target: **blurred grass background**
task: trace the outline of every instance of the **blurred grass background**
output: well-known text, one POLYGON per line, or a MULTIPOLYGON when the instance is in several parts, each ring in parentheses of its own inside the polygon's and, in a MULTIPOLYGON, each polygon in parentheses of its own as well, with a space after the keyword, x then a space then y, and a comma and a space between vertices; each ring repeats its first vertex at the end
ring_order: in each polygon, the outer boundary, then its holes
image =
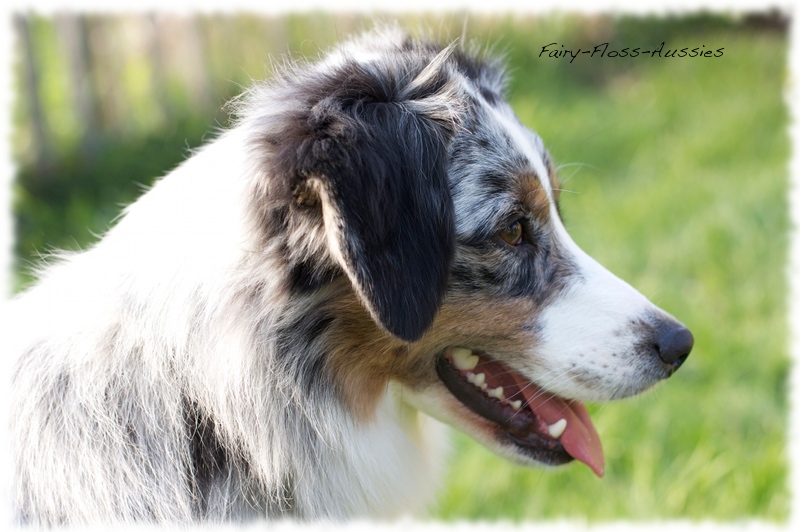
MULTIPOLYGON (((789 510, 786 449, 788 352, 786 267, 789 226, 787 208, 788 114, 781 95, 787 79, 787 21, 771 15, 734 16, 706 14, 668 18, 589 16, 470 16, 462 13, 434 17, 405 15, 400 22, 412 29, 424 27, 447 40, 465 34, 505 54, 510 68, 509 100, 523 121, 542 136, 560 167, 565 220, 577 244, 691 328, 696 346, 686 365, 665 385, 639 398, 590 407, 607 454, 606 476, 601 480, 580 464, 549 471, 510 465, 458 433, 445 488, 432 515, 439 519, 578 519, 593 522, 620 519, 765 520, 785 523, 789 510), (537 56, 552 41, 572 49, 610 42, 612 48, 658 46, 663 40, 668 48, 725 48, 721 58, 579 58, 572 62, 537 56)), ((245 15, 174 17, 160 15, 17 17, 18 54, 13 146, 19 169, 13 192, 17 242, 17 289, 29 282, 25 269, 51 247, 74 249, 87 246, 148 183, 164 174, 228 122, 222 104, 252 80, 271 75, 270 58, 288 53, 313 57, 332 44, 372 24, 366 16, 316 13, 272 18, 245 15)))

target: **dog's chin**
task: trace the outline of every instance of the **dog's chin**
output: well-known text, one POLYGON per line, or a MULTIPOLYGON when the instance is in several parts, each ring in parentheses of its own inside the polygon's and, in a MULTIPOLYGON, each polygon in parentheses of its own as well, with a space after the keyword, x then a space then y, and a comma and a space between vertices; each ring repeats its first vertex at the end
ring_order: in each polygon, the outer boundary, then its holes
POLYGON ((448 420, 500 454, 515 461, 530 464, 560 465, 576 459, 586 464, 599 476, 603 476, 604 460, 600 440, 585 408, 581 403, 553 395, 531 382, 502 362, 487 354, 458 347, 449 347, 436 358, 436 371, 441 382, 447 390, 463 408, 456 408, 450 413, 459 419, 448 420))

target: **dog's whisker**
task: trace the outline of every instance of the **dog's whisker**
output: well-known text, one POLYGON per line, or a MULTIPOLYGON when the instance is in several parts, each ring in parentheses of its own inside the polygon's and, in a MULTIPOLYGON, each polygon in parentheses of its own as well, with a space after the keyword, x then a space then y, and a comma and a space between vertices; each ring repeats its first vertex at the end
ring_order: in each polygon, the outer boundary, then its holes
POLYGON ((574 194, 579 195, 582 193, 575 191, 571 190, 562 188, 554 188, 555 191, 571 193, 574 194))

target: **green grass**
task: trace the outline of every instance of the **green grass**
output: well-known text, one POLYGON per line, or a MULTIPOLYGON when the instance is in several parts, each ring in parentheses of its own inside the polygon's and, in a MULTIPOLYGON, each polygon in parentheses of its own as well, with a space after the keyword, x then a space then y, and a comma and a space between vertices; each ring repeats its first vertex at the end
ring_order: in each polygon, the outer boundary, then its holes
MULTIPOLYGON (((590 407, 606 452, 606 477, 598 480, 581 464, 553 470, 518 467, 495 456, 463 435, 456 435, 449 476, 433 517, 441 519, 575 519, 588 521, 674 519, 733 521, 748 518, 784 522, 789 512, 786 447, 788 358, 786 309, 788 116, 783 101, 787 41, 784 32, 756 31, 728 19, 710 16, 670 19, 548 17, 541 21, 512 16, 469 20, 468 34, 506 53, 512 71, 509 99, 523 121, 542 136, 562 170, 562 205, 567 225, 578 245, 689 326, 695 336, 695 349, 685 365, 668 383, 640 397, 590 407), (607 41, 624 46, 651 46, 667 40, 667 46, 726 48, 722 59, 578 59, 573 63, 537 57, 542 45, 552 42, 584 47, 607 41)), ((130 183, 168 171, 183 155, 183 146, 201 142, 195 126, 141 137, 107 149, 97 161, 65 159, 57 170, 62 179, 37 188, 35 173, 23 169, 15 200, 22 236, 18 249, 24 259, 49 245, 84 244, 118 212, 118 202, 129 201, 136 191, 130 183), (115 177, 102 188, 104 176, 115 177)), ((311 55, 364 24, 362 19, 321 15, 291 17, 282 23, 245 20, 239 30, 233 22, 218 26, 237 36, 240 52, 253 64, 257 39, 274 40, 272 53, 294 50, 311 55)), ((464 17, 407 17, 412 24, 422 23, 437 33, 460 35, 464 17)), ((238 57, 231 39, 225 41, 227 57, 238 57)), ((256 78, 263 76, 263 65, 246 73, 256 78)), ((220 79, 237 79, 240 73, 214 74, 220 79)))

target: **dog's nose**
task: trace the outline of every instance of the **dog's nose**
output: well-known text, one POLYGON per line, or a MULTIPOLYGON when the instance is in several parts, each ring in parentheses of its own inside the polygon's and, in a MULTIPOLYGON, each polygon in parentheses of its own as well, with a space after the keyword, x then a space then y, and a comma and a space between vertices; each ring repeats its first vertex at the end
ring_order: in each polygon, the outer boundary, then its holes
POLYGON ((661 360, 670 367, 673 372, 681 366, 688 356, 692 349, 694 340, 692 334, 687 328, 680 324, 674 323, 664 323, 657 329, 656 334, 657 335, 655 347, 661 360))

